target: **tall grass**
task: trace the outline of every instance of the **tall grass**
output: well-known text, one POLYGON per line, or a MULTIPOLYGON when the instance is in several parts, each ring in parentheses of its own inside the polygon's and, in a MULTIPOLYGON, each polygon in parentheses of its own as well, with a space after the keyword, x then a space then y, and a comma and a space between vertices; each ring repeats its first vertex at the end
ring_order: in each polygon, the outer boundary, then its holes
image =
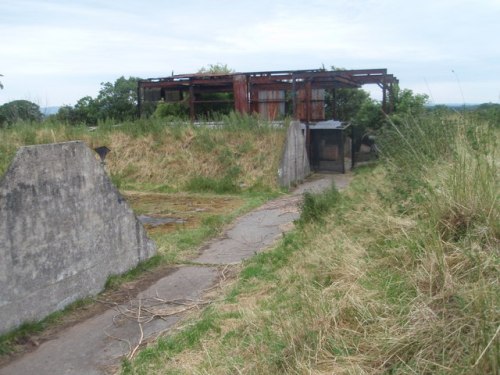
POLYGON ((221 117, 217 124, 191 124, 181 120, 169 120, 154 118, 118 123, 107 121, 101 122, 97 128, 73 127, 62 124, 47 123, 39 124, 16 124, 6 129, 0 129, 0 177, 5 172, 16 151, 20 146, 44 143, 61 142, 71 140, 83 140, 92 148, 106 144, 112 151, 106 159, 107 167, 115 183, 123 188, 144 188, 168 191, 186 190, 199 192, 236 193, 242 190, 278 190, 276 175, 285 135, 284 128, 276 127, 253 116, 231 114, 221 117))
POLYGON ((203 320, 210 319, 210 327, 187 346, 176 340, 177 335, 150 347, 125 369, 125 373, 144 374, 176 373, 185 374, 243 373, 248 374, 445 374, 498 374, 500 366, 500 277, 499 222, 498 129, 487 124, 470 122, 466 117, 413 119, 388 129, 383 136, 381 165, 372 170, 365 170, 357 175, 348 190, 336 198, 318 197, 309 197, 305 207, 301 225, 276 248, 249 261, 241 272, 240 278, 226 288, 225 300, 215 303, 203 320), (172 345, 168 351, 163 350, 166 341, 172 345), (322 207, 326 201, 330 209, 322 207))

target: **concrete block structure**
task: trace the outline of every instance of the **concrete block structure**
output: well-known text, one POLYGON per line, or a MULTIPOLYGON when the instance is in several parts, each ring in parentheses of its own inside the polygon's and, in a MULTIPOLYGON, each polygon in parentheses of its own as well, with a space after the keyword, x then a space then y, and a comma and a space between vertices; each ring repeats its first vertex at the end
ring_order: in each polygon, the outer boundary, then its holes
POLYGON ((155 244, 148 238, 142 225, 110 180, 96 154, 82 142, 62 143, 23 147, 19 149, 14 160, 0 182, 0 333, 4 333, 27 321, 39 320, 77 300, 101 292, 109 276, 125 272, 156 253, 155 244))
POLYGON ((311 172, 306 148, 305 137, 302 131, 300 122, 296 121, 292 121, 289 126, 286 139, 280 166, 278 173, 278 177, 280 186, 288 188, 304 180, 311 172))

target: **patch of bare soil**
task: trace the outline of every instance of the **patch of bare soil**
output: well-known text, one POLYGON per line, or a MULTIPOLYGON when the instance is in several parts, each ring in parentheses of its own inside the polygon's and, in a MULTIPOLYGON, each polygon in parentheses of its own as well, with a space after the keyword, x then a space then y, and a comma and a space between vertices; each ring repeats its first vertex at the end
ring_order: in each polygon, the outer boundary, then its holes
POLYGON ((171 222, 155 226, 146 224, 145 227, 151 235, 158 233, 172 232, 180 228, 193 228, 199 226, 203 219, 212 215, 222 214, 230 212, 244 204, 244 200, 237 197, 211 196, 197 195, 178 193, 173 194, 161 193, 148 193, 132 191, 128 191, 122 194, 138 215, 145 214, 152 218, 170 218, 175 220, 171 222))

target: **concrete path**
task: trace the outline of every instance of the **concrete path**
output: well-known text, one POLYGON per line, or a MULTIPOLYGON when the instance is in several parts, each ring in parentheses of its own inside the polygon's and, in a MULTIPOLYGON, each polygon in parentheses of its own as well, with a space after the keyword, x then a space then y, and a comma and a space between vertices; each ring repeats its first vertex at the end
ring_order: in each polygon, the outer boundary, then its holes
POLYGON ((269 202, 257 209, 237 219, 221 238, 211 241, 200 250, 200 255, 193 261, 194 265, 180 267, 155 283, 126 304, 112 306, 103 313, 73 326, 63 331, 55 338, 42 344, 36 351, 29 353, 0 369, 0 375, 24 375, 28 374, 49 375, 87 375, 112 373, 119 369, 122 358, 133 355, 138 349, 139 344, 153 340, 173 327, 188 310, 202 306, 208 302, 203 300, 204 294, 220 281, 220 271, 240 262, 267 248, 285 232, 293 228, 293 221, 299 217, 299 209, 303 192, 319 192, 330 187, 334 183, 339 190, 347 186, 353 176, 331 174, 316 176, 300 186, 290 195, 269 202))

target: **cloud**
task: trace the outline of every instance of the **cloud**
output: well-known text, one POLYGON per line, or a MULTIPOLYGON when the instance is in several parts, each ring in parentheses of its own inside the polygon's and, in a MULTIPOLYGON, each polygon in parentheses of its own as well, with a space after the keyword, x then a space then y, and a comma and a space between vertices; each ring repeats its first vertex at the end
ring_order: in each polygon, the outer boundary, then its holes
MULTIPOLYGON (((484 0, 480 4, 464 0, 422 1, 403 4, 397 0, 364 1, 331 0, 278 0, 274 1, 252 0, 207 2, 200 0, 186 0, 182 2, 148 1, 139 4, 133 1, 107 2, 92 0, 61 1, 2 0, 0 7, 0 73, 4 74, 5 91, 0 92, 0 100, 5 100, 7 93, 25 95, 27 81, 38 82, 28 88, 38 95, 49 98, 74 97, 88 88, 88 80, 111 81, 122 75, 155 76, 192 72, 207 64, 220 62, 238 70, 259 70, 317 68, 323 63, 328 67, 332 65, 348 68, 387 68, 405 84, 419 86, 424 75, 429 82, 454 82, 450 70, 455 68, 466 81, 486 82, 493 77, 499 76, 500 44, 495 42, 496 35, 500 34, 500 7, 497 0, 484 0), (57 87, 66 94, 57 93, 57 87)), ((442 89, 443 95, 454 93, 442 89)))

